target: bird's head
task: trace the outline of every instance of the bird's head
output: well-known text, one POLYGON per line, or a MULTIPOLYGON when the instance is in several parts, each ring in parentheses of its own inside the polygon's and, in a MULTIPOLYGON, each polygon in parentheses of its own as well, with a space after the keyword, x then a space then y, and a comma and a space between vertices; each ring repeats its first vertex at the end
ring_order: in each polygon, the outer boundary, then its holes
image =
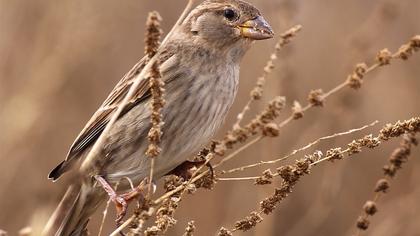
POLYGON ((273 30, 263 17, 258 9, 249 3, 239 0, 206 0, 191 11, 183 23, 184 24, 183 31, 193 38, 193 40, 202 44, 207 44, 219 48, 234 48, 241 47, 248 48, 247 46, 256 40, 270 39, 274 36, 273 30))

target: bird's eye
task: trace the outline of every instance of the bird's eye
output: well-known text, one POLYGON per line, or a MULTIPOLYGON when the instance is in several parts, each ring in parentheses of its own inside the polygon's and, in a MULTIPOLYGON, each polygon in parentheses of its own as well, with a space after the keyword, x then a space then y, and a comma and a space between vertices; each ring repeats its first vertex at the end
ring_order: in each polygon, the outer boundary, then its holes
POLYGON ((227 9, 225 9, 223 13, 224 17, 229 20, 231 21, 235 19, 236 19, 237 15, 235 11, 229 8, 227 9))

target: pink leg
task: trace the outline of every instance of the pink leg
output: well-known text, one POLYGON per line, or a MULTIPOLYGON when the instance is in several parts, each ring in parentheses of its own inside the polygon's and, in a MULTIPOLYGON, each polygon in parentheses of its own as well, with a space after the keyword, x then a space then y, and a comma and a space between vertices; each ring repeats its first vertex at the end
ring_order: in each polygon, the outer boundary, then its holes
POLYGON ((122 194, 119 195, 113 188, 103 177, 99 176, 95 176, 95 178, 109 196, 111 200, 112 201, 113 201, 116 207, 117 213, 117 217, 116 221, 118 226, 122 221, 123 217, 126 215, 128 204, 129 202, 138 197, 142 197, 143 200, 144 198, 142 192, 147 188, 146 180, 143 180, 137 187, 126 193, 122 194))

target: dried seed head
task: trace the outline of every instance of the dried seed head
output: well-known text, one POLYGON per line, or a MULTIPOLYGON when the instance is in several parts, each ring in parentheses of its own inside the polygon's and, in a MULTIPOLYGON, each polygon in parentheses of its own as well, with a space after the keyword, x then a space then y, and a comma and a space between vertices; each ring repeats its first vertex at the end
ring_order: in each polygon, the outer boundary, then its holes
POLYGON ((376 61, 378 62, 380 66, 389 65, 392 58, 392 54, 389 50, 385 48, 378 53, 376 57, 376 61))
POLYGON ((270 184, 272 183, 273 175, 274 174, 272 174, 270 169, 268 169, 263 172, 262 176, 260 176, 257 180, 256 178, 255 184, 258 185, 263 185, 270 184))
POLYGON ((366 217, 360 216, 359 215, 358 221, 357 219, 356 225, 359 229, 363 230, 367 230, 369 226, 370 222, 369 221, 366 217))
POLYGON ((265 125, 264 124, 263 131, 263 135, 269 137, 275 137, 279 136, 280 130, 278 124, 274 123, 269 123, 265 125))
POLYGON ((261 123, 266 124, 272 121, 280 115, 280 113, 284 108, 286 104, 286 98, 281 96, 278 96, 273 99, 273 100, 269 102, 268 106, 257 119, 259 119, 261 123))
POLYGON ((360 144, 361 148, 362 147, 374 148, 380 145, 380 141, 379 138, 374 138, 372 134, 364 136, 362 139, 358 139, 356 142, 360 144))
POLYGON ((166 192, 172 191, 173 190, 182 185, 184 180, 180 177, 176 175, 168 175, 170 176, 165 176, 164 181, 164 188, 166 192))
POLYGON ((300 178, 302 176, 309 173, 311 161, 310 158, 305 158, 305 159, 297 161, 294 165, 290 165, 284 166, 278 168, 277 171, 280 177, 282 177, 285 182, 291 185, 294 185, 300 178))
POLYGON ((417 133, 415 132, 420 132, 420 117, 415 117, 408 120, 403 121, 403 122, 399 121, 394 124, 388 124, 382 129, 381 129, 379 137, 381 140, 385 140, 385 141, 393 137, 398 137, 402 135, 407 132, 412 132, 417 133))
POLYGON ((409 154, 410 156, 410 150, 409 148, 401 147, 394 150, 389 159, 389 162, 394 165, 397 169, 401 168, 402 164, 406 162, 408 159, 409 154))
POLYGON ((158 61, 155 61, 152 66, 149 79, 149 84, 152 97, 150 105, 151 115, 150 119, 151 119, 152 126, 148 134, 149 145, 146 151, 146 155, 151 158, 157 157, 160 154, 161 150, 159 146, 160 144, 162 134, 161 127, 163 124, 161 111, 165 103, 163 96, 164 90, 163 88, 164 84, 160 74, 159 65, 158 61))
POLYGON ((343 159, 344 156, 341 148, 332 148, 334 149, 327 150, 326 155, 326 159, 327 157, 329 161, 334 162, 335 160, 339 160, 343 159))
POLYGON ((398 57, 404 60, 408 60, 411 55, 413 54, 414 50, 414 49, 410 44, 407 44, 403 45, 399 48, 397 53, 398 57))
POLYGON ((218 140, 213 140, 211 143, 210 151, 220 156, 224 156, 227 149, 227 148, 224 142, 216 141, 218 140))
POLYGON ((389 181, 386 179, 380 179, 376 184, 374 191, 377 192, 381 192, 386 193, 388 191, 389 187, 389 181))
POLYGON ((411 57, 413 53, 419 50, 420 35, 417 35, 412 38, 409 43, 402 45, 399 49, 397 53, 397 56, 402 59, 405 60, 409 59, 410 55, 411 57))
POLYGON ((190 221, 189 223, 188 221, 188 224, 185 230, 185 232, 183 236, 193 236, 193 234, 195 230, 196 226, 195 228, 194 222, 195 223, 194 221, 190 221))
POLYGON ((393 165, 386 165, 383 167, 384 175, 387 176, 388 176, 392 178, 394 177, 397 171, 397 168, 393 165))
POLYGON ((151 226, 153 227, 149 227, 144 231, 144 235, 147 236, 158 236, 160 231, 160 229, 156 226, 151 226))
POLYGON ((308 101, 311 105, 316 106, 323 106, 324 104, 324 99, 323 94, 324 94, 322 90, 320 89, 316 89, 318 90, 313 90, 309 93, 308 97, 308 101))
POLYGON ((363 207, 364 210, 366 214, 370 215, 374 215, 377 211, 377 207, 375 202, 371 201, 367 201, 363 207))
POLYGON ((368 66, 364 63, 361 63, 357 64, 354 70, 354 72, 358 75, 362 77, 364 76, 368 68, 368 66))
MULTIPOLYGON (((252 89, 250 95, 253 100, 258 100, 262 98, 263 92, 262 86, 258 86, 258 85, 252 89)), ((260 78, 257 79, 259 80, 265 80, 265 78, 264 77, 260 77, 260 78)))
POLYGON ((277 171, 279 175, 285 182, 290 183, 294 183, 298 181, 299 177, 299 176, 295 174, 295 169, 290 165, 286 165, 288 166, 283 166, 278 168, 277 171))
POLYGON ((249 230, 254 227, 263 220, 263 219, 258 212, 251 212, 251 214, 244 219, 236 222, 235 225, 235 229, 243 231, 245 231, 249 230))
POLYGON ((298 119, 302 118, 304 115, 303 110, 301 105, 298 101, 294 101, 292 109, 293 115, 293 119, 297 120, 298 119))
POLYGON ((358 64, 357 64, 352 74, 348 76, 347 81, 348 85, 352 88, 355 89, 359 89, 361 86, 363 82, 363 78, 368 68, 366 64, 364 63, 360 63, 358 64))
POLYGON ((355 73, 353 73, 347 77, 347 84, 348 84, 350 88, 357 89, 361 88, 363 82, 362 78, 364 78, 360 76, 355 73))
POLYGON ((420 35, 417 35, 413 37, 410 41, 410 45, 416 50, 420 49, 420 35))
POLYGON ((292 188, 288 183, 283 182, 280 188, 276 188, 274 194, 260 202, 260 207, 263 212, 267 215, 274 211, 274 210, 279 203, 291 192, 292 188))
POLYGON ((179 205, 180 198, 178 197, 171 197, 169 198, 164 200, 163 204, 160 206, 156 212, 156 218, 155 223, 156 225, 148 228, 144 233, 146 235, 161 235, 161 234, 166 232, 169 228, 175 225, 177 221, 174 217, 175 212, 179 205))
POLYGON ((150 12, 146 23, 146 27, 145 48, 145 53, 148 57, 149 59, 153 57, 156 53, 159 47, 160 43, 160 38, 162 34, 162 29, 161 31, 160 23, 162 19, 158 12, 154 11, 150 12))
POLYGON ((349 156, 354 155, 352 154, 360 153, 362 151, 362 147, 361 143, 356 140, 354 140, 346 146, 348 146, 348 152, 347 152, 349 156))
POLYGON ((323 152, 319 150, 316 150, 313 154, 307 155, 305 155, 305 159, 311 160, 309 161, 312 163, 313 163, 322 159, 324 156, 323 152))
POLYGON ((219 230, 218 235, 219 236, 233 236, 232 232, 227 229, 223 227, 219 230))

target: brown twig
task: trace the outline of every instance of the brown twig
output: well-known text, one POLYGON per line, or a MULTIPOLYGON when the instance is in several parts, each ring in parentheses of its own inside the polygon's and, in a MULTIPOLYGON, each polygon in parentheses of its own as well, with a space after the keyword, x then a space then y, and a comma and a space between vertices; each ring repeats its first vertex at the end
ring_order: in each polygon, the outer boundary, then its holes
MULTIPOLYGON (((221 171, 221 174, 225 174, 232 173, 240 171, 243 171, 250 168, 256 167, 267 164, 275 164, 282 161, 286 160, 292 156, 293 156, 312 147, 317 144, 323 141, 331 139, 350 134, 361 131, 367 128, 372 127, 378 123, 378 121, 377 121, 372 122, 372 123, 359 128, 352 129, 347 131, 338 133, 331 135, 322 137, 298 149, 293 150, 292 152, 285 156, 281 157, 281 158, 269 161, 262 161, 258 163, 243 166, 235 168, 225 171, 221 171)), ((218 178, 218 180, 227 180, 224 178, 218 178)))
POLYGON ((274 51, 271 55, 264 68, 262 76, 257 79, 256 85, 251 91, 249 100, 243 108, 241 112, 237 115, 237 119, 234 125, 233 124, 233 129, 237 129, 240 125, 240 124, 244 117, 246 112, 249 110, 252 103, 257 100, 260 100, 263 94, 263 87, 265 84, 266 79, 270 73, 271 73, 275 66, 274 65, 275 60, 277 60, 279 52, 287 45, 288 45, 297 34, 297 33, 301 31, 302 27, 301 25, 295 25, 280 35, 280 38, 276 44, 274 51))

